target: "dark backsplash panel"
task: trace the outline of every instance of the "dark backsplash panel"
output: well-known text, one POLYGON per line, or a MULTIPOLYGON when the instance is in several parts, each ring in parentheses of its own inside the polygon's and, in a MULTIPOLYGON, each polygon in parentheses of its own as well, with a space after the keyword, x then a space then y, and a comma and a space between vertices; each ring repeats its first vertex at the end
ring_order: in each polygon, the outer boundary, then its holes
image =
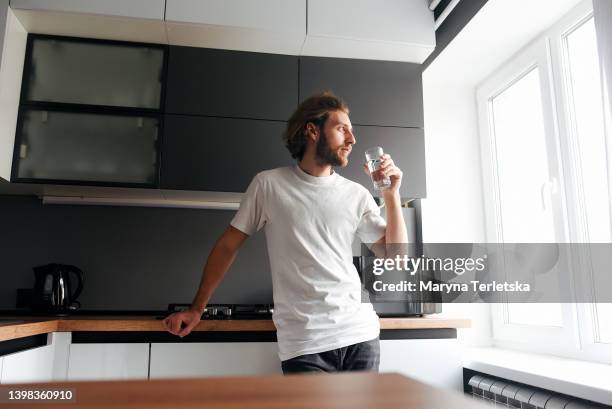
MULTIPOLYGON (((213 245, 228 225, 235 212, 228 210, 210 210, 104 206, 42 205, 41 200, 33 197, 0 196, 0 281, 0 310, 15 309, 16 289, 32 287, 34 279, 32 267, 53 262, 78 266, 84 273, 84 289, 79 299, 83 310, 165 310, 168 303, 190 303, 200 281, 202 268, 213 245)), ((245 242, 238 256, 210 302, 216 303, 272 303, 272 287, 264 233, 260 231, 245 242)))

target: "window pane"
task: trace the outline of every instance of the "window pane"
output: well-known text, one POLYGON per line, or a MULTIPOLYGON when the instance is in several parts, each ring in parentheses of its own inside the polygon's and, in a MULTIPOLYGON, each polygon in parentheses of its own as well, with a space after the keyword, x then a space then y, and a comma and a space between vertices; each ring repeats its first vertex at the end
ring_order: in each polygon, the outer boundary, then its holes
POLYGON ((567 35, 566 39, 570 76, 570 83, 573 99, 570 104, 574 112, 574 137, 577 141, 579 158, 576 158, 578 164, 581 195, 584 201, 589 241, 594 242, 611 242, 611 224, 608 203, 609 198, 606 162, 606 148, 604 128, 602 93, 596 36, 594 22, 592 18, 567 35))
MULTIPOLYGON (((509 243, 556 242, 554 222, 547 182, 550 180, 539 72, 537 66, 492 100, 492 111, 498 175, 502 233, 503 241, 509 243)), ((530 304, 507 304, 508 322, 512 324, 542 326, 562 326, 562 312, 560 304, 530 304)))
MULTIPOLYGON (((606 157, 606 147, 603 112, 603 101, 596 33, 592 17, 565 37, 569 68, 569 78, 572 100, 568 102, 573 112, 574 127, 572 136, 575 140, 578 148, 578 157, 574 158, 577 164, 579 181, 578 192, 584 204, 584 213, 589 242, 612 242, 611 222, 608 204, 609 199, 606 157)), ((612 343, 612 304, 597 303, 595 306, 598 342, 612 343)), ((599 271, 606 271, 605 266, 594 266, 599 271)), ((599 287, 595 281, 594 286, 596 299, 599 287)))
POLYGON ((538 68, 534 68, 520 79, 492 100, 492 112, 497 164, 502 231, 503 241, 508 243, 555 242, 554 222, 549 199, 545 207, 543 204, 543 194, 546 194, 546 184, 549 180, 548 159, 546 147, 546 138, 540 88, 540 77, 538 68))

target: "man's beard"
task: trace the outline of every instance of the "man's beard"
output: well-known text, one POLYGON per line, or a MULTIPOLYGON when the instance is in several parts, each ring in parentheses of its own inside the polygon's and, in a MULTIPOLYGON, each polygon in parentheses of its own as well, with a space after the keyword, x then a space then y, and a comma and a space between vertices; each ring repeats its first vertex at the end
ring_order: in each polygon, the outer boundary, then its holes
POLYGON ((321 134, 316 146, 316 160, 319 165, 327 165, 345 167, 348 163, 348 159, 345 159, 339 155, 338 151, 333 151, 328 143, 327 136, 321 128, 321 134))

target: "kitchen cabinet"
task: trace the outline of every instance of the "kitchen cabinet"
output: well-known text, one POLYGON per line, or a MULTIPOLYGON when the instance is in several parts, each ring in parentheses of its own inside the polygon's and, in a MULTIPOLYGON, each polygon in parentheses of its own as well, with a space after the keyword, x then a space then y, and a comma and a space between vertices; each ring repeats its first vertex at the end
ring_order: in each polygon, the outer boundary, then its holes
POLYGON ((54 353, 55 349, 52 343, 48 345, 37 347, 27 350, 5 355, 2 360, 2 374, 0 380, 2 384, 40 382, 49 382, 53 380, 54 372, 54 353))
POLYGON ((93 183, 130 183, 136 185, 150 186, 156 184, 157 174, 157 140, 159 123, 155 117, 145 116, 113 115, 87 112, 69 112, 53 110, 23 109, 20 116, 18 137, 19 141, 15 151, 19 159, 16 161, 13 182, 43 182, 47 181, 93 183))
POLYGON ((53 381, 65 381, 67 378, 69 352, 72 334, 69 332, 54 332, 48 335, 48 342, 54 346, 53 371, 52 377, 53 381))
POLYGON ((9 181, 11 177, 12 162, 20 95, 24 61, 27 39, 27 32, 10 9, 8 0, 0 0, 0 105, 3 109, 0 109, 0 181, 4 180, 9 181))
POLYGON ((216 343, 151 343, 150 379, 213 376, 225 376, 234 375, 238 376, 276 374, 282 373, 280 361, 278 357, 278 348, 276 342, 248 342, 216 343))
POLYGON ((98 0, 11 0, 11 8, 16 9, 39 10, 58 12, 63 12, 104 15, 163 20, 164 14, 165 0, 106 0, 102 1, 98 0))
POLYGON ((457 339, 393 339, 393 340, 380 340, 381 355, 380 368, 380 373, 395 372, 434 386, 459 391, 463 389, 461 350, 457 339))
POLYGON ((436 44, 433 12, 429 10, 427 1, 385 0, 383 8, 381 3, 369 0, 335 0, 331 2, 323 0, 308 0, 308 33, 302 49, 302 55, 328 56, 380 60, 408 61, 421 64, 434 49, 436 44))
POLYGON ((160 110, 164 61, 164 48, 160 46, 137 46, 127 43, 114 43, 86 40, 46 37, 35 37, 31 39, 30 50, 26 63, 24 95, 22 103, 46 102, 149 109, 160 110))
MULTIPOLYGON (((14 127, 7 129, 3 123, 8 119, 14 126, 16 118, 16 115, 10 115, 14 118, 7 117, 5 113, 0 112, 0 144, 0 179, 6 179, 10 180, 10 170, 12 159, 10 153, 10 147, 14 138, 14 127), (8 131, 8 137, 6 131, 8 131)), ((0 0, 0 101, 4 101, 6 98, 4 94, 5 73, 6 69, 2 61, 6 59, 5 54, 4 47, 6 39, 7 28, 12 14, 9 7, 9 0, 0 0)), ((11 113, 15 114, 16 111, 11 113)))
POLYGON ((69 351, 67 380, 72 381, 79 380, 148 379, 149 351, 149 343, 131 343, 127 344, 113 343, 98 344, 72 343, 69 351))
POLYGON ((24 81, 15 141, 11 181, 25 183, 87 184, 141 187, 157 187, 159 163, 158 134, 161 127, 161 117, 166 49, 162 46, 133 44, 118 42, 33 35, 29 37, 24 70, 24 81))
POLYGON ((263 52, 281 54, 298 55, 306 35, 306 0, 260 0, 256 2, 237 0, 167 0, 165 18, 169 44, 237 50, 263 52))
POLYGON ((299 94, 301 101, 314 93, 329 89, 345 100, 349 106, 352 124, 423 128, 423 98, 421 68, 419 64, 400 62, 311 57, 300 57, 299 94))
POLYGON ((424 133, 422 129, 410 128, 377 127, 365 126, 354 126, 354 132, 356 139, 356 143, 353 147, 347 167, 343 168, 336 168, 339 174, 364 186, 376 196, 380 196, 380 192, 374 190, 370 177, 364 172, 362 167, 365 162, 365 151, 374 146, 382 146, 385 152, 390 154, 398 167, 402 169, 403 175, 400 191, 401 198, 426 198, 425 158, 424 141, 424 133))
POLYGON ((165 111, 172 114, 186 114, 278 120, 286 121, 297 105, 298 58, 293 56, 255 53, 173 46, 169 50, 167 93, 165 111))
POLYGON ((262 170, 289 165, 294 163, 282 140, 282 134, 286 125, 284 122, 227 118, 201 117, 174 115, 166 115, 164 122, 164 136, 162 152, 161 187, 167 189, 236 192, 244 192, 255 175, 262 170))
POLYGON ((9 0, 0 0, 0 66, 1 66, 4 47, 5 36, 6 32, 8 15, 9 7, 9 0))

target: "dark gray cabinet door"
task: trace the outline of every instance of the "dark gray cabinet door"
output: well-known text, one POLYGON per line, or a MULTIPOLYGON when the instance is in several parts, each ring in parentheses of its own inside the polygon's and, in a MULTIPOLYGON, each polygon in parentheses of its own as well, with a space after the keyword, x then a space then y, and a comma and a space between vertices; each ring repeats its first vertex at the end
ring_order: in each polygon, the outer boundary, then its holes
POLYGON ((425 158, 424 145, 424 134, 422 129, 361 126, 353 126, 357 142, 354 146, 346 168, 336 168, 337 172, 348 179, 358 182, 373 192, 374 196, 380 196, 380 192, 374 190, 369 176, 363 171, 362 167, 365 162, 365 150, 375 146, 381 146, 385 152, 390 154, 396 164, 403 172, 402 184, 400 190, 401 198, 426 198, 425 158))
POLYGON ((165 111, 172 114, 186 114, 278 120, 287 120, 297 105, 298 57, 292 56, 173 46, 169 50, 168 72, 165 111))
POLYGON ((303 100, 314 93, 329 89, 346 101, 349 106, 351 121, 356 124, 423 128, 423 102, 421 66, 417 64, 398 62, 330 58, 314 57, 300 57, 299 98, 303 100))
POLYGON ((295 163, 282 142, 282 136, 286 123, 276 121, 199 117, 176 115, 165 115, 161 171, 161 188, 172 189, 235 192, 244 192, 254 175, 263 170, 295 163))

